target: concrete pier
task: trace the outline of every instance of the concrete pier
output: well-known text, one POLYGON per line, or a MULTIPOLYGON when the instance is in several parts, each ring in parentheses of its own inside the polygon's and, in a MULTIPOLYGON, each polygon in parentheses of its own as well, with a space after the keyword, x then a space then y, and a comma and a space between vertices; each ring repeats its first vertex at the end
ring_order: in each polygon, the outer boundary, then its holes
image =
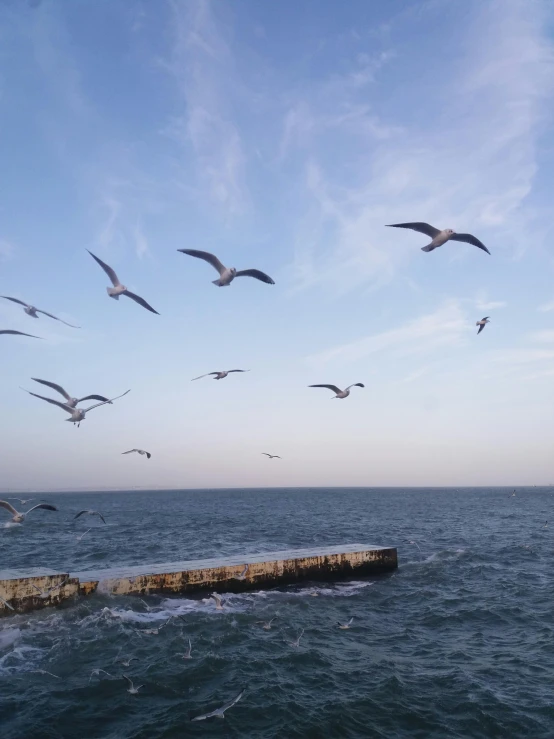
POLYGON ((238 592, 316 580, 328 580, 377 574, 394 570, 397 566, 397 548, 373 547, 361 543, 320 548, 301 549, 234 557, 174 562, 156 565, 114 568, 69 574, 34 572, 27 575, 10 571, 0 572, 0 597, 11 605, 14 612, 0 601, 0 616, 29 611, 48 606, 55 606, 77 595, 85 597, 95 592, 106 594, 129 595, 192 593, 205 591, 238 592), (247 564, 248 568, 243 580, 241 576, 247 564))

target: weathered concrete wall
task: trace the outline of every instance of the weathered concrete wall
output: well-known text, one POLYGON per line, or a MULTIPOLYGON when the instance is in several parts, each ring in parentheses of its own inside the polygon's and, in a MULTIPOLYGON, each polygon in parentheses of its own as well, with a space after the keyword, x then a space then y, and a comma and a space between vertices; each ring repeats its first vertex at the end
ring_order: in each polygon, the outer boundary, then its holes
MULTIPOLYGON (((395 548, 368 547, 362 544, 278 552, 262 555, 248 555, 243 560, 235 557, 171 563, 146 567, 133 567, 78 573, 73 577, 66 575, 37 576, 0 580, 0 597, 9 602, 16 611, 32 610, 49 605, 56 605, 78 593, 84 597, 96 591, 109 594, 188 593, 205 591, 236 592, 313 580, 325 580, 356 576, 364 576, 391 571, 397 567, 397 552, 395 548), (55 588, 42 598, 33 585, 43 590, 55 588), (244 579, 239 579, 246 565, 248 569, 244 579)), ((0 602, 0 615, 7 615, 12 612, 0 602)))

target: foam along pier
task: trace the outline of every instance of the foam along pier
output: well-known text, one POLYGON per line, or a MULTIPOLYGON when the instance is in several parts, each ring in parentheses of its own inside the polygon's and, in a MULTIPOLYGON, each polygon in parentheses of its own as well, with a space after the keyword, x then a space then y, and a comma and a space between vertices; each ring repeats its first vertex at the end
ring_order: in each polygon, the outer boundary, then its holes
POLYGON ((72 573, 52 573, 37 571, 26 574, 11 570, 0 572, 0 615, 31 611, 48 606, 55 606, 75 596, 87 596, 93 593, 120 595, 132 595, 219 592, 239 592, 304 582, 366 576, 389 572, 397 568, 397 550, 393 547, 378 547, 361 544, 350 544, 231 557, 174 562, 164 564, 133 566, 72 573))

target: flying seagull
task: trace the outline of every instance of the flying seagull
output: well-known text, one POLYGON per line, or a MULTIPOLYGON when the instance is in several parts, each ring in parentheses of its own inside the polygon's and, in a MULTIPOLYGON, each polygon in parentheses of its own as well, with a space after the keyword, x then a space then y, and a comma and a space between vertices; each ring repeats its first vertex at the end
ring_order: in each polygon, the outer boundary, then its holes
POLYGON ((244 580, 245 580, 247 575, 249 571, 249 565, 247 564, 246 563, 240 575, 234 577, 236 578, 233 579, 244 580))
POLYGON ((39 337, 15 330, 3 329, 5 330, 0 330, 0 334, 13 335, 17 335, 29 337, 33 338, 42 339, 42 337, 39 337))
POLYGON ((211 712, 193 717, 190 721, 201 721, 213 717, 224 719, 224 713, 231 708, 240 701, 245 692, 246 688, 243 688, 233 699, 219 708, 211 712))
POLYGON ((188 648, 185 653, 181 654, 182 658, 185 659, 192 659, 191 654, 192 647, 191 646, 191 641, 189 637, 188 642, 188 648))
POLYGON ((0 604, 1 602, 4 606, 13 611, 16 610, 8 602, 1 597, 0 598, 0 604))
POLYGON ((148 452, 144 450, 135 448, 133 449, 132 449, 122 453, 124 455, 136 452, 140 455, 146 455, 147 459, 150 459, 152 455, 148 452))
POLYGON ((139 657, 130 657, 126 659, 124 658, 120 659, 116 659, 116 661, 126 667, 130 667, 132 661, 139 661, 139 657))
POLYGON ((450 240, 468 243, 477 247, 490 254, 489 250, 485 246, 481 241, 471 234, 463 233, 457 233, 451 229, 440 230, 427 223, 421 222, 413 222, 415 223, 392 224, 388 224, 388 227, 403 228, 411 229, 424 234, 433 239, 428 245, 421 248, 425 252, 429 252, 441 246, 450 240))
POLYGON ((35 499, 20 499, 16 497, 11 497, 7 499, 10 500, 16 500, 22 504, 22 505, 26 505, 26 504, 31 502, 35 499))
POLYGON ((215 600, 216 606, 216 610, 223 610, 223 603, 224 603, 219 595, 215 592, 213 593, 212 593, 210 597, 215 600))
POLYGON ((127 690, 127 692, 134 695, 138 694, 140 688, 144 687, 144 685, 139 685, 135 687, 133 683, 129 677, 125 675, 122 675, 123 678, 128 681, 130 687, 127 690))
POLYGON ((103 522, 105 525, 106 523, 105 519, 103 516, 100 512, 94 510, 90 510, 84 509, 86 510, 82 510, 75 515, 73 520, 75 520, 80 517, 80 516, 85 514, 98 516, 103 522))
POLYGON ((479 329, 477 333, 478 334, 482 331, 487 323, 490 322, 489 317, 485 317, 480 321, 476 322, 476 326, 479 326, 479 329))
POLYGON ((293 647, 299 647, 300 645, 300 640, 304 632, 304 629, 302 629, 296 640, 292 641, 287 641, 288 644, 293 647))
POLYGON ((337 622, 339 629, 345 630, 350 629, 351 625, 353 621, 353 618, 350 618, 350 620, 344 624, 337 622))
POLYGON ((78 536, 76 538, 77 541, 81 541, 86 534, 90 532, 91 529, 90 528, 78 536))
POLYGON ((53 319, 61 322, 70 327, 76 328, 80 328, 61 319, 45 311, 41 310, 18 299, 12 297, 4 296, 0 296, 1 298, 6 299, 21 305, 24 307, 24 312, 28 315, 34 318, 38 318, 38 313, 43 314, 53 319))
POLYGON ((218 380, 224 379, 229 373, 242 372, 247 372, 251 370, 233 369, 234 370, 222 371, 212 372, 193 378, 192 377, 192 381, 211 375, 216 375, 213 379, 218 380))
POLYGON ((32 587, 39 592, 41 598, 47 598, 50 593, 61 588, 69 579, 67 576, 62 582, 47 589, 43 590, 37 586, 31 583, 31 587, 32 587))
POLYGON ((274 616, 273 618, 268 621, 256 621, 256 624, 262 625, 263 630, 271 630, 271 625, 273 621, 278 617, 274 616))
POLYGON ((81 398, 76 398, 69 395, 63 387, 52 382, 36 378, 30 378, 36 382, 51 388, 61 394, 66 400, 65 404, 71 408, 75 408, 77 404, 86 400, 97 400, 101 402, 105 402, 110 403, 109 399, 104 396, 94 394, 85 396, 81 398))
POLYGON ((97 403, 85 409, 73 408, 69 405, 44 396, 39 395, 22 388, 27 392, 35 397, 42 399, 49 403, 56 405, 70 414, 70 418, 64 420, 80 425, 80 422, 84 420, 88 412, 95 408, 114 401, 128 394, 129 390, 124 393, 109 400, 97 403))
POLYGON ((349 386, 344 390, 340 390, 337 386, 329 384, 321 384, 311 385, 308 387, 320 387, 329 389, 337 394, 333 397, 343 399, 350 395, 350 388, 357 386, 362 388, 366 387, 361 383, 356 383, 349 386))
POLYGON ((113 284, 113 288, 108 287, 107 289, 108 295, 118 301, 120 295, 124 295, 130 298, 151 312, 159 315, 144 299, 128 290, 125 286, 121 284, 114 270, 108 265, 88 250, 87 250, 97 263, 101 266, 108 276, 113 284))
POLYGON ((98 676, 99 678, 100 673, 103 673, 107 675, 112 678, 114 677, 112 674, 100 668, 95 668, 97 669, 93 669, 89 678, 89 685, 91 681, 93 676, 98 676))
POLYGON ((210 253, 198 250, 178 249, 178 251, 196 258, 202 259, 210 264, 220 275, 219 279, 212 281, 217 286, 228 286, 236 277, 245 276, 249 276, 259 280, 268 284, 275 284, 273 279, 263 272, 256 269, 250 269, 239 271, 234 268, 228 268, 224 266, 216 256, 210 253))
POLYGON ((9 511, 12 515, 12 522, 17 523, 23 523, 25 519, 29 514, 31 512, 36 509, 44 509, 54 511, 59 511, 55 506, 45 503, 41 503, 31 508, 25 512, 18 512, 11 504, 4 500, 0 500, 0 507, 4 508, 9 511))
POLYGON ((279 459, 283 459, 278 455, 272 455, 268 453, 262 453, 263 456, 267 456, 270 459, 278 458, 279 459))

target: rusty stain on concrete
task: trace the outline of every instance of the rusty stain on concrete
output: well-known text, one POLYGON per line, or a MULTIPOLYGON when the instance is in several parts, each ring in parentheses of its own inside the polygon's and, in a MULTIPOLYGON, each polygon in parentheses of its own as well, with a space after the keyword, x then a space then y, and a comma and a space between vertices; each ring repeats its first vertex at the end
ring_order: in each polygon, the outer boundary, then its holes
MULTIPOLYGON (((267 588, 312 580, 327 580, 354 576, 358 577, 387 572, 397 568, 397 548, 371 547, 361 544, 271 553, 264 555, 248 555, 241 562, 238 557, 173 563, 143 567, 118 568, 95 572, 77 573, 73 578, 66 574, 44 575, 0 580, 0 597, 7 601, 18 612, 25 612, 48 606, 56 606, 78 594, 84 597, 96 592, 118 595, 128 594, 141 595, 152 593, 187 593, 209 591, 244 592, 252 589, 267 588), (249 567, 244 579, 239 579, 246 563, 249 567), (43 597, 33 586, 49 592, 43 597)), ((0 602, 0 615, 8 615, 13 612, 0 602)))

